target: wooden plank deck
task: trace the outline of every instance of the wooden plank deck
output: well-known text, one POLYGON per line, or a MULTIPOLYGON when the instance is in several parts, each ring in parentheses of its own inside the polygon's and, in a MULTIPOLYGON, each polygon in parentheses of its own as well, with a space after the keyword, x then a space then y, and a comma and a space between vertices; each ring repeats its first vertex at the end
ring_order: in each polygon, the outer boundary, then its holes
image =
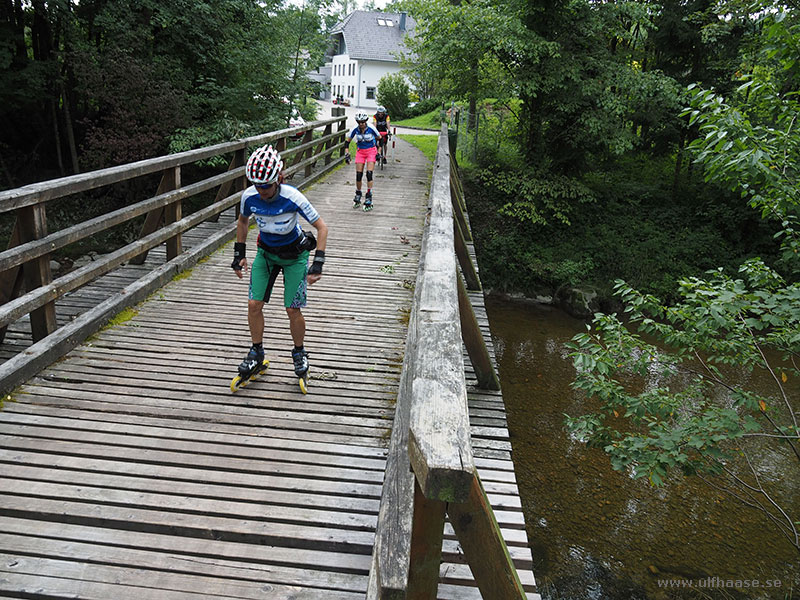
MULTIPOLYGON (((227 387, 250 343, 246 321, 247 285, 230 273, 231 244, 139 305, 133 319, 104 330, 15 391, 0 416, 0 597, 164 600, 197 598, 353 599, 365 596, 383 475, 429 187, 429 164, 417 150, 399 140, 395 164, 376 175, 376 208, 371 214, 352 210, 353 168, 343 167, 305 192, 331 227, 324 278, 309 290, 307 347, 312 365, 309 395, 301 395, 291 368, 289 326, 280 302, 266 305, 265 349, 272 365, 264 376, 233 395, 227 387)), ((524 584, 532 591, 534 583, 501 395, 471 388, 469 400, 476 464, 524 584)), ((448 525, 439 598, 457 600, 480 597, 448 525)), ((490 336, 481 293, 471 295, 485 335, 490 336)), ((78 311, 101 293, 102 283, 73 303, 78 311)), ((465 354, 468 386, 475 381, 465 354)), ((25 344, 18 332, 11 343, 25 344)), ((131 277, 119 271, 108 278, 131 277)))

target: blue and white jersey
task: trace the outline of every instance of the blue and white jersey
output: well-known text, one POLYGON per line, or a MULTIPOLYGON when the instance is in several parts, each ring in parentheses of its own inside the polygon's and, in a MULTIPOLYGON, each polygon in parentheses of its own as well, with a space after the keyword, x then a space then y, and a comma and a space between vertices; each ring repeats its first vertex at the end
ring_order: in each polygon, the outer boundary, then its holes
POLYGON ((358 126, 347 136, 352 140, 356 140, 357 148, 362 149, 367 149, 378 146, 378 141, 380 140, 380 136, 372 127, 367 126, 363 133, 361 131, 358 126))
POLYGON ((292 243, 298 239, 302 229, 299 223, 298 214, 311 224, 319 219, 319 214, 305 196, 294 187, 281 183, 275 196, 268 201, 263 200, 254 186, 249 187, 243 191, 240 203, 240 213, 247 217, 254 216, 260 231, 259 238, 263 243, 269 246, 281 246, 292 243))

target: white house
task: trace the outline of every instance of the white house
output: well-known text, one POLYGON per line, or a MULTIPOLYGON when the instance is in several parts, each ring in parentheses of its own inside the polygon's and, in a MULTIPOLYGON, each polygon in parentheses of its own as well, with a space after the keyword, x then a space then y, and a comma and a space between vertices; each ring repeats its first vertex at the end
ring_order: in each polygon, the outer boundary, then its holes
POLYGON ((361 11, 354 11, 348 15, 331 30, 332 46, 330 53, 330 82, 328 88, 331 97, 335 99, 340 97, 354 106, 374 108, 378 105, 376 99, 378 81, 387 74, 401 72, 398 57, 409 53, 404 44, 404 36, 413 34, 415 23, 414 19, 405 13, 392 13, 361 11))

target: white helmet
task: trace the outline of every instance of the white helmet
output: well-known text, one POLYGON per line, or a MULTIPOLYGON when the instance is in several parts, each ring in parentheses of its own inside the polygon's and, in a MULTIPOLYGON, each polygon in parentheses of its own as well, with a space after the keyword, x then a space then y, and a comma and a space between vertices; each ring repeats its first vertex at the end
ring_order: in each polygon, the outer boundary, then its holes
POLYGON ((383 105, 377 107, 377 113, 383 114, 386 113, 386 109, 383 105))
POLYGON ((277 181, 284 165, 280 155, 271 145, 258 148, 251 155, 248 160, 245 171, 247 179, 252 183, 261 184, 270 184, 277 181))
POLYGON ((358 122, 365 122, 368 120, 368 116, 366 113, 362 112, 358 112, 355 116, 355 120, 358 122))

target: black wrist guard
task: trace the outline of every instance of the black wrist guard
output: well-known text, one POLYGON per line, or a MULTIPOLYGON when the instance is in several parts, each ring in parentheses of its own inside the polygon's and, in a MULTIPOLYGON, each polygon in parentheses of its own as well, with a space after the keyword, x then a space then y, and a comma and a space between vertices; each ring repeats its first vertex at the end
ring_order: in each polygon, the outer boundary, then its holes
POLYGON ((325 251, 321 250, 316 250, 314 259, 308 271, 309 274, 322 274, 322 268, 325 261, 325 251))
POLYGON ((246 257, 246 243, 234 242, 234 256, 233 261, 231 266, 233 270, 238 271, 242 269, 242 267, 239 262, 246 257))

